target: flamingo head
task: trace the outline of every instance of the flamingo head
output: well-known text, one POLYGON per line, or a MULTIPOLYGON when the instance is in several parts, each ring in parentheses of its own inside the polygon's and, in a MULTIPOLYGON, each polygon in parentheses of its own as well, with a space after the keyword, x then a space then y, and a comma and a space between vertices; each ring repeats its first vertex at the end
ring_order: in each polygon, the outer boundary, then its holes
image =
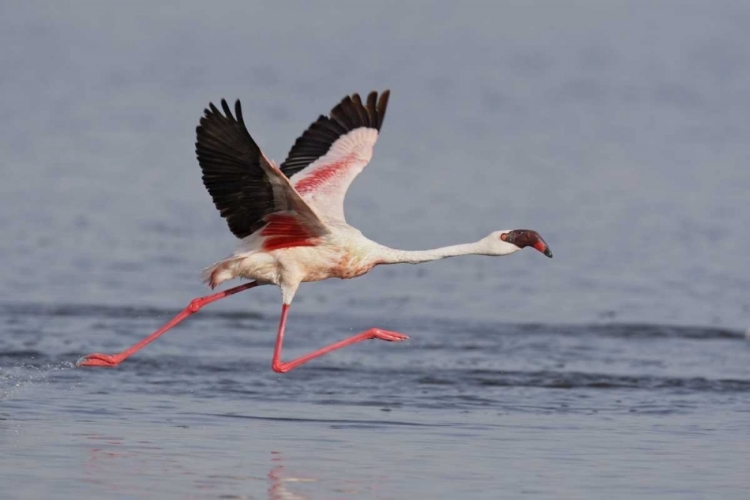
POLYGON ((512 253, 526 247, 532 247, 546 256, 552 259, 553 255, 548 246, 541 236, 536 231, 525 229, 497 231, 490 234, 488 238, 491 243, 491 247, 499 255, 503 255, 512 253))

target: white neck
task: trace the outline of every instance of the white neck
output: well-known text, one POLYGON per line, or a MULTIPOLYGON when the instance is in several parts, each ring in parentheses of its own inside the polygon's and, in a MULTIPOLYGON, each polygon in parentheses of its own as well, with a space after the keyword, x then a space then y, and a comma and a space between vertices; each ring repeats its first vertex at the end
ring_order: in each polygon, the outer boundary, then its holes
POLYGON ((409 263, 414 264, 442 259, 444 258, 465 255, 490 255, 494 256, 507 255, 520 249, 516 246, 502 242, 497 242, 490 244, 486 238, 476 242, 443 247, 427 250, 415 251, 399 250, 381 246, 379 254, 381 264, 409 263))

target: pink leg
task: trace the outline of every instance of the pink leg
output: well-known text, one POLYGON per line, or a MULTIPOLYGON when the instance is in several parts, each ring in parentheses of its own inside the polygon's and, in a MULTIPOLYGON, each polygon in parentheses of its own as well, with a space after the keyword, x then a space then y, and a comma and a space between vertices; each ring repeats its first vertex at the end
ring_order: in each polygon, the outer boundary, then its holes
POLYGON ((77 362, 77 366, 95 366, 114 367, 159 337, 185 319, 199 310, 206 305, 242 291, 255 287, 259 284, 255 281, 228 289, 218 293, 192 300, 187 307, 159 329, 144 339, 127 349, 119 353, 112 355, 97 353, 87 355, 80 358, 77 362))
POLYGON ((410 337, 400 333, 374 328, 365 331, 351 337, 325 347, 286 363, 284 363, 280 360, 289 305, 283 304, 281 316, 272 362, 272 369, 276 372, 281 373, 285 373, 313 359, 333 351, 365 340, 378 339, 395 342, 402 341, 410 337))

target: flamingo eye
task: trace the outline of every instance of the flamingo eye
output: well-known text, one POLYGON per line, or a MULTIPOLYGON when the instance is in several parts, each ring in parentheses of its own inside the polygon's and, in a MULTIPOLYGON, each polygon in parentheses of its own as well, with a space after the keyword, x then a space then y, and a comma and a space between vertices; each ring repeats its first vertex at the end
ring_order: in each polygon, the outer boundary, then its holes
POLYGON ((500 237, 500 238, 502 241, 506 241, 507 239, 507 233, 502 233, 500 237))

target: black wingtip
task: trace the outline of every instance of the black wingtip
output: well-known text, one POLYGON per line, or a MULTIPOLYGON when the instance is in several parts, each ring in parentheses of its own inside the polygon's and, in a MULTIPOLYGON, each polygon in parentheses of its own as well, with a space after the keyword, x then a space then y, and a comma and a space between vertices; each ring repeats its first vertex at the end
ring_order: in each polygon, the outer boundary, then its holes
POLYGON ((351 100, 354 106, 353 107, 359 118, 360 123, 361 123, 368 127, 372 126, 369 113, 363 104, 361 97, 357 92, 351 95, 351 100))
POLYGON ((377 129, 380 130, 384 121, 385 116, 388 103, 390 95, 390 89, 386 89, 386 90, 382 92, 378 100, 377 105, 377 116, 378 118, 377 129))
POLYGON ((233 118, 233 116, 229 107, 225 99, 221 98, 221 105, 225 115, 228 118, 233 118))
POLYGON ((210 102, 196 129, 196 155, 203 174, 203 182, 221 215, 225 219, 232 233, 239 238, 243 238, 251 234, 264 225, 263 217, 275 210, 276 205, 272 188, 262 162, 266 161, 257 145, 245 127, 239 100, 234 103, 235 117, 226 99, 220 99, 216 105, 210 102))
MULTIPOLYGON (((220 101, 221 109, 222 107, 223 115, 227 118, 232 119, 236 118, 238 122, 244 123, 241 106, 240 100, 238 98, 235 102, 235 112, 233 116, 231 109, 227 102, 223 97, 220 101)), ((221 115, 222 113, 214 104, 215 103, 209 101, 208 108, 204 109, 204 116, 209 117, 214 114, 218 114, 221 115)))
POLYGON ((243 124, 244 126, 244 121, 242 113, 241 104, 239 99, 238 98, 235 102, 235 112, 236 118, 238 122, 243 124))
POLYGON ((366 108, 369 116, 369 126, 374 128, 378 128, 377 107, 377 101, 378 93, 375 91, 371 91, 368 95, 367 100, 367 104, 366 108))
POLYGON ((391 90, 387 89, 380 94, 376 91, 372 91, 367 95, 366 104, 357 92, 344 97, 331 111, 330 116, 321 115, 297 140, 292 147, 286 159, 281 165, 281 170, 288 178, 304 169, 314 161, 327 153, 332 145, 338 138, 352 130, 362 127, 370 128, 380 131, 383 123, 391 90))

